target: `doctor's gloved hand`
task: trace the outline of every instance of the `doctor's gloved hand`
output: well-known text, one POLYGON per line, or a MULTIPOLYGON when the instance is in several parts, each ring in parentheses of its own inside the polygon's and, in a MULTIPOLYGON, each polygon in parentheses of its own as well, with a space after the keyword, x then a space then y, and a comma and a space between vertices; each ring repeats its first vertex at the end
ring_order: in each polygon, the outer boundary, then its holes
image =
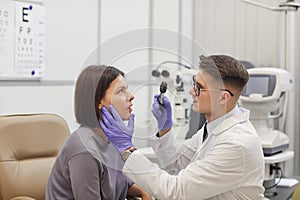
POLYGON ((154 101, 152 105, 152 112, 156 119, 158 124, 158 128, 160 131, 169 129, 173 126, 172 113, 172 108, 170 103, 167 97, 165 95, 163 98, 163 105, 160 104, 157 99, 159 95, 155 95, 154 97, 154 101))
POLYGON ((132 141, 132 137, 134 129, 134 114, 131 115, 127 126, 125 124, 117 112, 113 107, 112 105, 109 105, 109 110, 110 108, 111 112, 110 114, 107 109, 104 107, 102 107, 102 120, 99 120, 100 125, 104 132, 108 138, 113 144, 117 149, 119 153, 133 146, 132 141))

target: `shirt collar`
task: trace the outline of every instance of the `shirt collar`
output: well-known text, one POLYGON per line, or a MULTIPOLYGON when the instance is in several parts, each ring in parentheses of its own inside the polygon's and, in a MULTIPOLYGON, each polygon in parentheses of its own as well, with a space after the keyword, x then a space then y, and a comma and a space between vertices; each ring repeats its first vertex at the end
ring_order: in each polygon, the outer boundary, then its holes
POLYGON ((207 129, 208 133, 212 133, 213 130, 220 124, 225 120, 233 116, 241 113, 241 112, 238 106, 236 105, 231 111, 220 117, 212 121, 207 123, 207 129))

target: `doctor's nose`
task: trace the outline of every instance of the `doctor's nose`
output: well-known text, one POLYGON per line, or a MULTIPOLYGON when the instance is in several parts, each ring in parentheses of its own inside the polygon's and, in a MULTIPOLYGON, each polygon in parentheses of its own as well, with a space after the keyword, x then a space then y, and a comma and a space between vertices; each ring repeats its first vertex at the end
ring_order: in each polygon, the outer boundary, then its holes
POLYGON ((193 96, 196 96, 195 92, 192 86, 189 91, 189 94, 193 96))

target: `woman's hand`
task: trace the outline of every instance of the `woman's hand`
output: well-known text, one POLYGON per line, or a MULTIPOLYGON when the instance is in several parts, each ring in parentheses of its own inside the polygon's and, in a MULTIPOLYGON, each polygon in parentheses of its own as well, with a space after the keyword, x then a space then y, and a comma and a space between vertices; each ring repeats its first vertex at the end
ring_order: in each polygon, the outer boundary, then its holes
POLYGON ((129 187, 128 192, 129 197, 127 197, 127 200, 136 200, 141 198, 142 200, 153 200, 152 196, 140 188, 135 184, 134 184, 129 187), (140 198, 136 198, 136 197, 140 197, 140 198))
POLYGON ((141 192, 141 196, 142 200, 152 200, 153 199, 151 195, 142 190, 141 192))

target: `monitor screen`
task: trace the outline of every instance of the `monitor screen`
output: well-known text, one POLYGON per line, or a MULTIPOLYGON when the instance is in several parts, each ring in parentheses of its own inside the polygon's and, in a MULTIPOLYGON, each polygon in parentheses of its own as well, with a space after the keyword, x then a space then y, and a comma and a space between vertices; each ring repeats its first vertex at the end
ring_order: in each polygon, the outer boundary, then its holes
POLYGON ((269 77, 250 77, 249 81, 246 88, 246 94, 249 95, 254 93, 258 94, 262 94, 264 96, 268 94, 269 82, 269 77))
POLYGON ((275 88, 276 82, 276 76, 274 75, 270 75, 252 74, 251 76, 250 74, 249 80, 246 86, 243 90, 241 95, 244 96, 248 96, 252 94, 262 94, 263 97, 272 96, 275 88))

